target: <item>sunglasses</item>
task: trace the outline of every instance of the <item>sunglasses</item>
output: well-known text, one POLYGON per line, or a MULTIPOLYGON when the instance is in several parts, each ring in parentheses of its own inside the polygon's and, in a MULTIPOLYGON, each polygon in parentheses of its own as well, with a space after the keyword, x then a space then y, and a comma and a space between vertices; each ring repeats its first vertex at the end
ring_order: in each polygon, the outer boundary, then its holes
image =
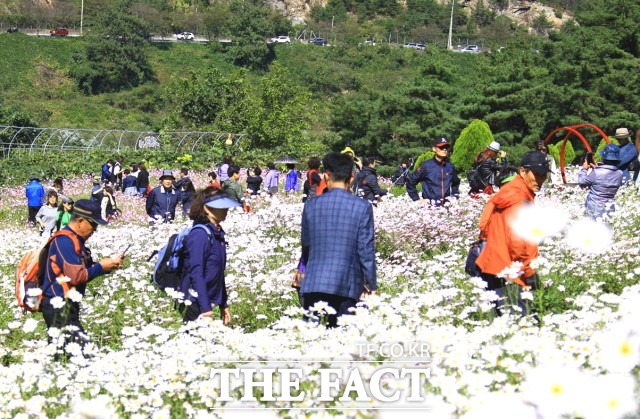
POLYGON ((447 150, 447 152, 450 148, 450 146, 446 145, 442 146, 436 146, 436 148, 442 150, 447 150))

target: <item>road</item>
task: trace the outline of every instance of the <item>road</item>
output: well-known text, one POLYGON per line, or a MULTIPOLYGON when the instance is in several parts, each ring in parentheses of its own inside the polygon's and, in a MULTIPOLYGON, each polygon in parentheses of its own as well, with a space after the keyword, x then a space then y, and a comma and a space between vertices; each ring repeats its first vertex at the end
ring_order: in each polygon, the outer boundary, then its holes
MULTIPOLYGON (((194 40, 186 41, 176 39, 176 35, 171 36, 167 37, 152 35, 149 40, 152 42, 181 42, 188 43, 209 44, 209 39, 202 37, 195 37, 194 40)), ((57 36, 51 37, 48 30, 42 30, 28 29, 22 30, 21 28, 20 32, 26 35, 33 36, 43 37, 48 38, 62 38, 57 36)), ((66 37, 78 37, 83 36, 76 30, 69 30, 69 35, 66 37)), ((222 40, 221 38, 220 42, 231 42, 228 40, 222 40)))

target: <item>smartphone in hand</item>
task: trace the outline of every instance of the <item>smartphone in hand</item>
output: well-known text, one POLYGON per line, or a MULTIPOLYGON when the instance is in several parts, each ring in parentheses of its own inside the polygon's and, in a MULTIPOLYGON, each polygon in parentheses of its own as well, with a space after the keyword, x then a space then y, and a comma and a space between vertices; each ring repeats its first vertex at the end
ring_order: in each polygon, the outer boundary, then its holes
POLYGON ((586 162, 591 165, 591 164, 595 164, 594 157, 594 153, 592 152, 587 152, 586 155, 586 162))

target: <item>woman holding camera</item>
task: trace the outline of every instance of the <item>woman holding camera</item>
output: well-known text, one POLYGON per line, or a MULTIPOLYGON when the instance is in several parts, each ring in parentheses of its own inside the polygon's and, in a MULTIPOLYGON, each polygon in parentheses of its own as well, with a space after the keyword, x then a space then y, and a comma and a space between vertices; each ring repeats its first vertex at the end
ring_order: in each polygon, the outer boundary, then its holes
POLYGON ((578 182, 581 187, 590 189, 586 199, 585 206, 588 215, 594 219, 602 219, 605 214, 609 214, 615 210, 614 205, 614 198, 623 181, 623 172, 617 166, 620 161, 620 147, 614 144, 609 144, 599 153, 602 158, 602 164, 598 165, 586 158, 578 175, 578 182))

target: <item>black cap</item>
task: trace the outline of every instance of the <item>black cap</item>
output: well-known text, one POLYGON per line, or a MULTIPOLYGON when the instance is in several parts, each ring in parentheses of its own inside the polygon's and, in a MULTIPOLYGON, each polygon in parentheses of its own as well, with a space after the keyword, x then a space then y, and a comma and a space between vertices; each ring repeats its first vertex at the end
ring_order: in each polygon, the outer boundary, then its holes
POLYGON ((84 218, 95 222, 101 225, 109 224, 101 217, 101 208, 99 204, 90 200, 82 199, 75 202, 72 212, 73 213, 84 218))
POLYGON ((450 143, 449 140, 445 137, 439 137, 435 139, 434 140, 434 144, 433 142, 434 147, 440 147, 445 145, 449 145, 450 147, 450 143))
POLYGON ((521 167, 527 168, 535 172, 540 174, 547 173, 552 173, 552 172, 549 166, 549 163, 545 154, 539 151, 530 151, 525 153, 522 159, 521 167))

